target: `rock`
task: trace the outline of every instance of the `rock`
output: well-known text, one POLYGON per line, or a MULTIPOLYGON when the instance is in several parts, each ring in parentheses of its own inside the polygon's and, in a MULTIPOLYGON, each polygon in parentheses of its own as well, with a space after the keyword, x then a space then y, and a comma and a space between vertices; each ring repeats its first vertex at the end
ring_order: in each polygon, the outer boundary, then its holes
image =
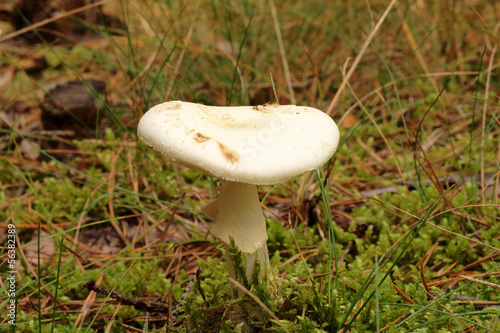
MULTIPOLYGON (((18 0, 17 6, 22 15, 17 15, 16 20, 17 29, 25 28, 26 24, 26 19, 32 24, 56 17, 60 16, 61 18, 38 29, 38 33, 47 41, 52 41, 57 38, 61 37, 66 38, 82 34, 86 29, 82 21, 89 23, 95 23, 96 17, 89 18, 87 13, 83 11, 71 16, 64 14, 67 12, 84 6, 88 3, 84 0, 49 0, 45 1, 31 0, 18 0)), ((31 42, 39 41, 39 37, 32 31, 23 34, 24 38, 31 42)))
POLYGON ((44 130, 49 131, 57 131, 62 130, 75 132, 75 138, 81 138, 90 137, 93 131, 97 128, 98 122, 98 115, 97 110, 101 107, 102 101, 106 99, 106 88, 104 82, 95 80, 89 80, 85 82, 75 81, 65 82, 48 91, 41 106, 42 110, 42 122, 44 130))

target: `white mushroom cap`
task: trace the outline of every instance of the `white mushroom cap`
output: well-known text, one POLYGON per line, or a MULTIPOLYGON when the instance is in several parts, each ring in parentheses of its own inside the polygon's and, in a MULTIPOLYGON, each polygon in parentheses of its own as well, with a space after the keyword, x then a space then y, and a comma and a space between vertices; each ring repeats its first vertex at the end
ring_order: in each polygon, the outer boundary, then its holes
POLYGON ((281 183, 295 176, 319 167, 329 160, 335 151, 339 141, 339 131, 333 120, 320 110, 308 107, 270 104, 261 106, 225 107, 216 107, 178 101, 171 101, 154 106, 141 119, 138 126, 138 137, 166 156, 180 163, 226 180, 259 185, 281 183))

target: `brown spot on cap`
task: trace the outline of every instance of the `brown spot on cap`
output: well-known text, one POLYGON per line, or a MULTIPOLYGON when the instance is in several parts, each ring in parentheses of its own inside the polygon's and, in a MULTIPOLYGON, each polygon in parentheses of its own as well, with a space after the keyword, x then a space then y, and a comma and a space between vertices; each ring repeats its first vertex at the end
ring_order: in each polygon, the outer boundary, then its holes
POLYGON ((200 143, 205 142, 211 139, 209 138, 211 137, 208 137, 198 132, 198 133, 195 134, 194 139, 196 141, 200 143))
MULTIPOLYGON (((223 157, 233 164, 238 162, 240 157, 238 153, 230 149, 226 146, 218 141, 216 141, 218 145, 223 157)), ((205 142, 212 139, 212 138, 198 132, 194 135, 193 139, 197 142, 201 143, 205 142)))
POLYGON ((239 154, 234 151, 230 149, 226 146, 219 142, 218 141, 219 148, 224 158, 225 158, 233 164, 238 162, 239 160, 239 154))

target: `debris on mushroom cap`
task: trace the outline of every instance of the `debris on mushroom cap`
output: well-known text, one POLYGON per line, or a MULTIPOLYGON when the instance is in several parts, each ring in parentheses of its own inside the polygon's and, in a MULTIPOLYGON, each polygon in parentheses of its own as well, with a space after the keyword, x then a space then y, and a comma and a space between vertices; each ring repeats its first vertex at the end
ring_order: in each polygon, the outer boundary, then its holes
POLYGON ((201 104, 177 101, 171 101, 154 106, 141 119, 138 126, 138 134, 141 139, 166 156, 183 164, 227 180, 255 184, 273 184, 285 181, 290 178, 321 166, 334 154, 339 141, 339 131, 334 121, 322 111, 309 107, 269 104, 259 106, 223 107, 206 106, 201 104))

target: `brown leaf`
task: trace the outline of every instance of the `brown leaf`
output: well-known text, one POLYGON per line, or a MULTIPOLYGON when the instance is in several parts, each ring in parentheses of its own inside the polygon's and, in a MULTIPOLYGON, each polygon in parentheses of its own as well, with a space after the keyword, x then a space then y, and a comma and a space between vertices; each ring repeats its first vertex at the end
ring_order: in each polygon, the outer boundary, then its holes
POLYGON ((34 265, 38 265, 38 247, 40 250, 40 263, 43 264, 47 260, 54 254, 55 250, 55 246, 53 241, 49 234, 44 231, 41 231, 40 236, 40 243, 38 246, 38 233, 39 232, 35 231, 30 242, 24 248, 24 252, 27 260, 30 264, 34 265))

